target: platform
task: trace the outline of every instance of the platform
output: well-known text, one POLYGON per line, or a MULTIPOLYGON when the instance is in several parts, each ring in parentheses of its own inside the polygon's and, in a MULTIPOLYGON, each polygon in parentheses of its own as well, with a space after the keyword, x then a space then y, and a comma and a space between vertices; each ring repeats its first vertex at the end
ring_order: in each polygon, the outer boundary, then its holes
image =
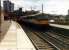
POLYGON ((37 50, 35 48, 28 37, 27 36, 23 29, 21 27, 17 22, 11 21, 11 24, 6 34, 3 39, 0 43, 0 50, 37 50))
POLYGON ((64 25, 54 24, 50 24, 48 25, 60 28, 69 29, 69 25, 64 25))

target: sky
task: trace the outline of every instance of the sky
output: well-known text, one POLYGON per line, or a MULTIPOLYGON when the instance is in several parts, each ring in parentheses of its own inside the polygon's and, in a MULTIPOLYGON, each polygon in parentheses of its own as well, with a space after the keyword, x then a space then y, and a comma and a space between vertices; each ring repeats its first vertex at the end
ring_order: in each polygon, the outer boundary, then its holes
MULTIPOLYGON (((19 9, 17 8, 22 7, 24 11, 25 10, 30 10, 32 6, 32 9, 37 10, 41 10, 41 7, 43 6, 41 6, 43 2, 44 8, 44 12, 47 13, 61 15, 66 15, 68 13, 69 5, 69 0, 9 0, 15 4, 15 9, 19 9)), ((4 0, 2 0, 2 1, 3 1, 4 0)))

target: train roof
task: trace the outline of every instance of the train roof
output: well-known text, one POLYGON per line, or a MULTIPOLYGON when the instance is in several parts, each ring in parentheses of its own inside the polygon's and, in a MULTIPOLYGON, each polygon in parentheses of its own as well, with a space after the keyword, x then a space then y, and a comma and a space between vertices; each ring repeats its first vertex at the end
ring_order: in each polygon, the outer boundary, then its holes
POLYGON ((42 20, 47 19, 48 19, 48 16, 43 14, 39 14, 39 15, 32 16, 28 16, 27 19, 44 19, 42 20))

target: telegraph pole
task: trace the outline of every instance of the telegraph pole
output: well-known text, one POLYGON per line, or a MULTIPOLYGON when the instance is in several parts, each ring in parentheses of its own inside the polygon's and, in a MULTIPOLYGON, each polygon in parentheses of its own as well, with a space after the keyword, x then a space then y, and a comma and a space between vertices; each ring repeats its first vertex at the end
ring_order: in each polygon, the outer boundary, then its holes
POLYGON ((31 7, 31 12, 32 10, 32 5, 31 7))
POLYGON ((43 14, 43 3, 42 5, 42 16, 43 14))

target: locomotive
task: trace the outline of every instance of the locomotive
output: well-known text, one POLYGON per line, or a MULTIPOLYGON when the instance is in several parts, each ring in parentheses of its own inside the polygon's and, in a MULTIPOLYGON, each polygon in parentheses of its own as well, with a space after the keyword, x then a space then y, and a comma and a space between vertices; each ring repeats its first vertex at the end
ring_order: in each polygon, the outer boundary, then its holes
POLYGON ((42 13, 35 15, 30 15, 25 18, 24 19, 23 21, 31 23, 38 25, 45 26, 49 26, 48 20, 48 16, 45 14, 40 14, 42 13))

